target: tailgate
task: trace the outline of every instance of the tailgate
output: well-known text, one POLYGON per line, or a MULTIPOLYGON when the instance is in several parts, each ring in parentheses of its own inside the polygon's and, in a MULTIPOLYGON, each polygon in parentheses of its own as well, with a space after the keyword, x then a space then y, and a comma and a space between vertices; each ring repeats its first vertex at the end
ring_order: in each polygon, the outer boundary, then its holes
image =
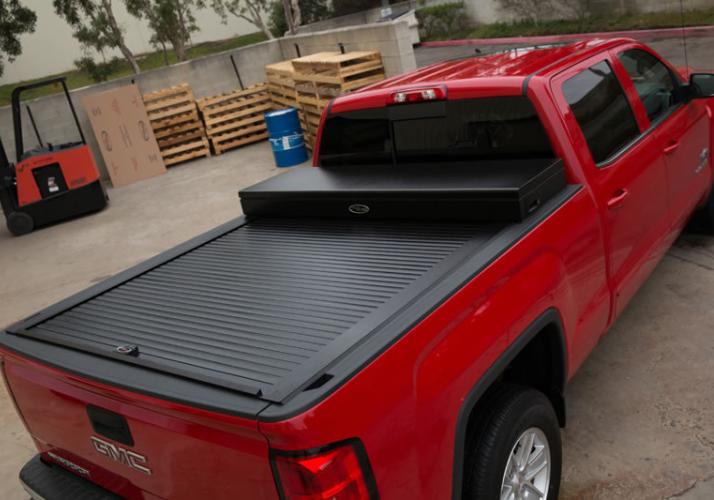
POLYGON ((27 427, 46 461, 55 463, 111 491, 128 498, 276 498, 277 494, 270 467, 267 442, 257 429, 256 421, 228 415, 216 414, 86 381, 71 375, 4 352, 3 359, 4 374, 27 427))

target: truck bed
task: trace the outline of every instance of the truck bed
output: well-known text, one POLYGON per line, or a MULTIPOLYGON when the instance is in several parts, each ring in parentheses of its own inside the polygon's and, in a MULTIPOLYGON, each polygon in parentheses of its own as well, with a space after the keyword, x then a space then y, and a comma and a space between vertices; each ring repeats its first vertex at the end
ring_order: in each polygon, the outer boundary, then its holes
POLYGON ((222 394, 237 393, 242 398, 223 403, 233 413, 254 414, 272 403, 283 404, 297 393, 347 377, 355 368, 355 362, 338 364, 375 335, 383 337, 367 346, 370 353, 360 352, 358 365, 372 358, 529 231, 577 190, 571 185, 520 224, 494 224, 259 218, 240 218, 120 274, 10 327, 0 341, 7 348, 80 374, 101 378, 97 371, 101 359, 118 369, 103 371, 117 375, 106 382, 131 385, 121 380, 127 367, 141 369, 142 378, 154 374, 165 381, 147 392, 217 409, 221 398, 208 405, 191 399, 191 392, 174 389, 170 395, 161 393, 166 380, 181 380, 222 394), (71 367, 66 366, 68 351, 78 353, 71 367), (254 399, 241 410, 240 400, 254 399))

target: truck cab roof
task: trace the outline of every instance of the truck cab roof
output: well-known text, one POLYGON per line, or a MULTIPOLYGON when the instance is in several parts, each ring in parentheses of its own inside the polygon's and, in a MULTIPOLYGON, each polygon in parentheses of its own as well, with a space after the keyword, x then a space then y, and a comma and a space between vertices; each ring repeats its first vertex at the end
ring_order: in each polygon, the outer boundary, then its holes
POLYGON ((516 95, 524 92, 524 86, 531 77, 547 77, 592 55, 632 41, 626 38, 615 39, 595 39, 563 44, 554 44, 514 48, 483 55, 479 55, 436 63, 406 74, 396 76, 370 86, 358 92, 340 97, 333 102, 332 112, 341 112, 366 107, 373 107, 377 102, 370 102, 376 97, 384 95, 386 91, 432 85, 446 85, 452 96, 458 98, 460 90, 471 92, 476 91, 485 95, 516 95))

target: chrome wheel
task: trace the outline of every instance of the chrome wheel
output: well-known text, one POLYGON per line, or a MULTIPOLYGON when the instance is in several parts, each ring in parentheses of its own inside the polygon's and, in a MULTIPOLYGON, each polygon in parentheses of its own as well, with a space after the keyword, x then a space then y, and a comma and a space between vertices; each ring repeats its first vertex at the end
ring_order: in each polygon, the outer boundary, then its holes
POLYGON ((509 455, 502 481, 500 500, 534 500, 547 498, 551 472, 551 457, 549 445, 546 437, 542 430, 535 427, 531 427, 523 432, 514 445, 509 455))

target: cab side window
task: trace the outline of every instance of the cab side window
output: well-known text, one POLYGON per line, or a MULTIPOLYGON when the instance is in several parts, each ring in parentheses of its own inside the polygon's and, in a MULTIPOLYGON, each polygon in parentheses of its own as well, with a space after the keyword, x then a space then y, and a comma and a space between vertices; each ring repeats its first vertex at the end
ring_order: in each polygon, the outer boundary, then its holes
POLYGON ((633 113, 625 94, 610 66, 606 61, 602 61, 565 81, 562 88, 563 94, 570 107, 587 142, 595 164, 606 162, 639 136, 639 129, 633 113))
POLYGON ((645 108, 650 121, 653 122, 667 114, 672 109, 678 106, 681 101, 678 92, 675 77, 665 65, 654 56, 644 50, 634 49, 626 51, 619 55, 619 59, 632 80, 636 90, 645 108))

